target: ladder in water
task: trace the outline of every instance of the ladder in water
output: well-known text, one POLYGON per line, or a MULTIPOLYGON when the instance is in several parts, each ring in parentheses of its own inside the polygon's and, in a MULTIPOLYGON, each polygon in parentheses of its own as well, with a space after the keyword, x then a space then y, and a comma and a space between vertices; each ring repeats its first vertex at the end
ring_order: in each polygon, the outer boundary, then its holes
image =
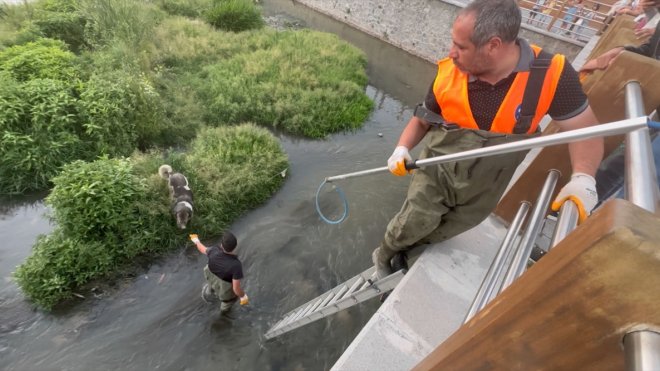
POLYGON ((284 318, 271 327, 265 335, 266 339, 270 339, 345 309, 376 296, 387 292, 393 289, 403 277, 406 271, 405 269, 399 270, 380 280, 373 280, 372 277, 375 269, 372 265, 372 267, 314 299, 296 308, 285 315, 284 318))

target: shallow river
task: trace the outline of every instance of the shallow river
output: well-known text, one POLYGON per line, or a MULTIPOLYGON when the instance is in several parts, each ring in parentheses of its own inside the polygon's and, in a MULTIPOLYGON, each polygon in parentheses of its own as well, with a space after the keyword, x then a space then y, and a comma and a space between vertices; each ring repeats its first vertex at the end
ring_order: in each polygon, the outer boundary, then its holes
MULTIPOLYGON (((434 73, 433 65, 287 0, 264 1, 265 15, 298 19, 301 25, 336 34, 365 51, 369 58, 367 94, 375 101, 374 111, 360 131, 333 136, 323 141, 312 141, 280 135, 281 142, 289 157, 290 165, 285 185, 266 204, 237 220, 231 228, 239 240, 238 253, 244 263, 244 287, 252 302, 248 308, 235 307, 230 318, 220 316, 217 306, 206 304, 199 298, 206 258, 189 245, 138 269, 136 274, 124 279, 112 286, 80 292, 85 298, 55 313, 46 313, 32 309, 11 279, 11 272, 28 256, 37 236, 51 230, 41 195, 0 201, 0 340, 0 370, 140 370, 155 369, 178 370, 317 370, 330 368, 380 304, 376 299, 266 342, 263 335, 283 314, 369 267, 371 251, 380 241, 389 218, 399 209, 408 181, 385 174, 347 180, 339 183, 348 198, 350 210, 348 219, 340 225, 325 224, 316 213, 313 200, 317 188, 324 177, 384 166, 415 103, 421 100, 434 73)), ((340 204, 328 194, 323 203, 330 210, 340 204)))

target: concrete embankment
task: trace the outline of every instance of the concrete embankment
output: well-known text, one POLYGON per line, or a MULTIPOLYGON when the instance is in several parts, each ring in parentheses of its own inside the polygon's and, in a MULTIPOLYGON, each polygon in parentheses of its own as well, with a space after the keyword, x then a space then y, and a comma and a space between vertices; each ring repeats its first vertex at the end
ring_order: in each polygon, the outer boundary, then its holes
MULTIPOLYGON (((457 14, 465 5, 468 1, 438 0, 402 0, 396 1, 382 0, 293 0, 352 26, 364 32, 434 63, 447 54, 451 41, 450 31, 453 21, 457 14)), ((571 61, 575 58, 582 48, 581 44, 571 39, 544 31, 529 27, 524 23, 521 36, 533 43, 542 46, 551 52, 565 54, 571 61)))

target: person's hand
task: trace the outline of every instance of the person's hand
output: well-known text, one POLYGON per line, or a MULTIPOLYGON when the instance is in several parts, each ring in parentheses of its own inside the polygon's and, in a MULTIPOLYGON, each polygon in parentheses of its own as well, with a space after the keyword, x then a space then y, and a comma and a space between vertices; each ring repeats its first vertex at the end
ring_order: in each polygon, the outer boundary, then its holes
POLYGON ((397 146, 392 154, 388 160, 388 168, 391 173, 397 176, 404 176, 412 171, 405 169, 406 162, 412 162, 412 159, 410 155, 407 147, 403 146, 397 146))
POLYGON ((619 55, 624 51, 624 47, 618 47, 610 50, 604 53, 600 56, 585 63, 580 70, 580 72, 585 73, 590 73, 596 70, 604 70, 612 64, 615 58, 619 55))
POLYGON ((249 299, 247 295, 248 294, 244 294, 244 296, 240 297, 240 305, 248 305, 249 303, 249 299))
POLYGON ((632 8, 628 6, 624 6, 626 7, 621 8, 615 12, 618 14, 628 14, 632 9, 632 8))
POLYGON ((558 211, 566 200, 570 200, 574 202, 578 208, 579 218, 579 223, 582 223, 589 215, 599 200, 596 189, 596 180, 591 176, 584 173, 574 173, 572 176, 570 181, 563 187, 551 206, 553 211, 558 211))
POLYGON ((654 28, 641 28, 643 29, 635 30, 635 32, 636 38, 640 40, 644 40, 649 38, 654 34, 655 30, 654 28))
POLYGON ((196 244, 200 242, 200 241, 197 234, 190 234, 189 236, 191 241, 196 244))
POLYGON ((659 6, 660 6, 660 0, 642 0, 639 2, 639 6, 643 9, 653 8, 659 6))

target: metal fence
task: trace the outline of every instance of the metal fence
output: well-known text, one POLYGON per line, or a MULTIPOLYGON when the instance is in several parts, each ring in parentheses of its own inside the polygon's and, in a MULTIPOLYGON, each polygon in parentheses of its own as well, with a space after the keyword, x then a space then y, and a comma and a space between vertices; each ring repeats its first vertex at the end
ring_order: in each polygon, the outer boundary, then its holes
POLYGON ((522 12, 523 24, 574 40, 580 43, 586 43, 594 36, 602 33, 613 17, 612 5, 606 3, 594 1, 561 0, 557 1, 549 0, 518 0, 522 12))

